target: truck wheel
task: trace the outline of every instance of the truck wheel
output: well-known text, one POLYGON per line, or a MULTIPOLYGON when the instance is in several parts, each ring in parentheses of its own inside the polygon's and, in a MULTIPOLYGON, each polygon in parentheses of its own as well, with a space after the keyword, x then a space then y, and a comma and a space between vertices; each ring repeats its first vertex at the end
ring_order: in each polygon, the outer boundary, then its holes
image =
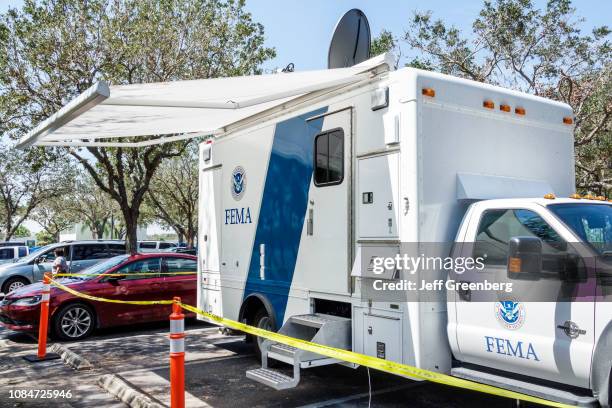
POLYGON ((2 291, 4 294, 8 294, 8 293, 18 289, 31 283, 25 278, 21 277, 14 277, 7 279, 7 280, 2 287, 2 291))
MULTIPOLYGON (((260 308, 253 319, 252 325, 262 329, 269 330, 273 331, 272 322, 270 317, 265 308, 260 308)), ((254 349, 257 358, 261 361, 261 345, 265 339, 258 337, 254 337, 253 341, 254 349)))
POLYGON ((57 313, 54 319, 53 330, 55 335, 59 338, 65 340, 79 340, 89 336, 93 332, 95 325, 95 314, 91 307, 82 303, 74 303, 62 307, 57 313))

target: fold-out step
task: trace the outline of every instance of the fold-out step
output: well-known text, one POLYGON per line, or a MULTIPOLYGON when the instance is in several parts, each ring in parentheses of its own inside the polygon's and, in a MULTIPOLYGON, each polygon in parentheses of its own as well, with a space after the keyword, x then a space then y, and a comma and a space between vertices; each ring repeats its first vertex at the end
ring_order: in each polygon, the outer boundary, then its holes
MULTIPOLYGON (((280 343, 268 340, 264 340, 262 344, 262 368, 247 371, 247 377, 278 390, 294 387, 300 382, 300 369, 339 363, 340 361, 280 343), (280 361, 293 366, 293 378, 282 373, 268 368, 268 359, 280 361)), ((347 350, 351 350, 351 319, 330 315, 315 313, 315 314, 291 316, 278 332, 290 337, 328 346, 347 350)))
POLYGON ((246 373, 247 378, 248 378, 271 387, 277 390, 281 390, 295 387, 299 381, 299 379, 295 379, 291 377, 272 369, 264 368, 256 368, 258 369, 248 370, 246 373))

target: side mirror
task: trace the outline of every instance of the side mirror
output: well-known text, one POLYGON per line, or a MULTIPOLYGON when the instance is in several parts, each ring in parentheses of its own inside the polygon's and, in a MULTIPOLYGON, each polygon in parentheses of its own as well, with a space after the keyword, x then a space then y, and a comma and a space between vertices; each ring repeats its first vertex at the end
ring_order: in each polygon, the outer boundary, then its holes
POLYGON ((39 257, 35 259, 34 262, 35 264, 39 264, 43 263, 44 259, 41 257, 39 257))
POLYGON ((509 242, 507 275, 509 279, 524 280, 538 280, 541 278, 542 266, 542 241, 536 237, 512 237, 509 242))
POLYGON ((126 278, 126 275, 114 275, 112 276, 108 276, 110 277, 106 278, 106 282, 107 282, 115 286, 118 285, 119 281, 126 278))

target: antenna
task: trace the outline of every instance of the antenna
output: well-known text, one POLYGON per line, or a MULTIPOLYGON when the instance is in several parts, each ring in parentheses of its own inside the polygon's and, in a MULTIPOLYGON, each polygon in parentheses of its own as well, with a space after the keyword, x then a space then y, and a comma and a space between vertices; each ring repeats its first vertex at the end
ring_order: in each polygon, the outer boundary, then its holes
POLYGON ((337 23, 333 33, 328 52, 328 69, 349 67, 369 59, 370 55, 371 35, 368 21, 364 13, 358 9, 351 9, 342 16, 337 23))

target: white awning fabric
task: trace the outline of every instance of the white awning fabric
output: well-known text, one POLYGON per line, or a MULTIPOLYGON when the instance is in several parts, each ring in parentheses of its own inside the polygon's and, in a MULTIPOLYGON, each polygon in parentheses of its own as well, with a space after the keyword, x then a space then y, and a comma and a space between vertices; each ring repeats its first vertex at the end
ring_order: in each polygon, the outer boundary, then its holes
POLYGON ((35 145, 86 146, 126 146, 135 147, 200 136, 223 133, 223 128, 308 93, 350 85, 368 78, 374 70, 389 69, 392 56, 384 54, 350 68, 251 76, 113 86, 109 86, 103 82, 97 83, 20 139, 18 147, 35 145), (137 141, 132 138, 141 136, 163 136, 155 139, 137 141))

